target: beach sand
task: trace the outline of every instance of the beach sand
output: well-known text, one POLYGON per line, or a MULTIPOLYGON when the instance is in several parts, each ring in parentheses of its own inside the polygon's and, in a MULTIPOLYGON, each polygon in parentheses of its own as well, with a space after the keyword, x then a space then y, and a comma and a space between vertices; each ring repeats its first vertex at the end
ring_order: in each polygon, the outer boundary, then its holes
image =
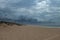
POLYGON ((0 40, 60 40, 60 28, 43 28, 38 26, 28 25, 24 25, 20 26, 16 25, 10 25, 4 24, 0 24, 0 40))

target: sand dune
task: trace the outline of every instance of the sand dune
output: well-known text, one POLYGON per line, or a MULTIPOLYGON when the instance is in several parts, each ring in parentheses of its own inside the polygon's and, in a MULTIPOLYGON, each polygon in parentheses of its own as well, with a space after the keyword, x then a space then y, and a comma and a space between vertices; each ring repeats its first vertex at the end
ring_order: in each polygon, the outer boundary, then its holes
POLYGON ((19 26, 15 24, 13 25, 8 25, 4 23, 2 24, 0 24, 0 40, 60 40, 60 28, 45 28, 33 26, 31 25, 32 26, 28 25, 25 25, 19 26))

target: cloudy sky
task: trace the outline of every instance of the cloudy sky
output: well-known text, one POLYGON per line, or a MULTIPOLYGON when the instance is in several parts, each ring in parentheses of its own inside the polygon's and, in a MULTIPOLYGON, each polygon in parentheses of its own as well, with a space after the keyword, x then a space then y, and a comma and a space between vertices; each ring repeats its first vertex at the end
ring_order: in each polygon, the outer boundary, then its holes
POLYGON ((39 21, 49 21, 60 22, 60 0, 0 0, 0 18, 6 18, 4 17, 10 18, 14 19, 12 18, 17 19, 19 19, 19 16, 23 15, 24 16, 31 17, 38 20, 39 21))

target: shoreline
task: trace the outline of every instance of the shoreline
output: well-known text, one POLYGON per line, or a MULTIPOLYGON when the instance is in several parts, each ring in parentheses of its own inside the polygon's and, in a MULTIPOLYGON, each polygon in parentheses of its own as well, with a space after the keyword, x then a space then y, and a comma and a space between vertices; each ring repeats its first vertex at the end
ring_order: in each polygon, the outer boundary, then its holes
POLYGON ((42 25, 34 25, 29 24, 29 25, 26 26, 30 26, 37 27, 44 28, 60 28, 60 26, 54 26, 42 25))

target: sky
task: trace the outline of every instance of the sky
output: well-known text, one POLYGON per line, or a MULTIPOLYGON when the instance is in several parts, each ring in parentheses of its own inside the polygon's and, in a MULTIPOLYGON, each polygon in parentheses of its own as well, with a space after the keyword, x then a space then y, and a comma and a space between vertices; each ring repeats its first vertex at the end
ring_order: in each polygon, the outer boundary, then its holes
POLYGON ((0 0, 0 18, 4 18, 17 19, 21 19, 19 18, 21 15, 27 17, 25 18, 30 18, 37 19, 39 21, 47 21, 60 22, 60 0, 0 0))

